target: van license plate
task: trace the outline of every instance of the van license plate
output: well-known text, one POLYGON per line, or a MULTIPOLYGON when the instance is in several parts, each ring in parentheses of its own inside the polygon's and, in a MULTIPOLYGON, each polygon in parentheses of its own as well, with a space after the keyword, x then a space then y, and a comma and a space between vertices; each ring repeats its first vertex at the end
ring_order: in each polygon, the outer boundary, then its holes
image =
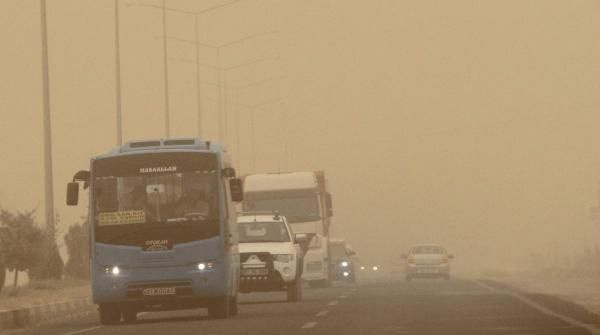
POLYGON ((165 287, 163 288, 147 288, 142 291, 143 295, 146 296, 156 296, 175 295, 176 291, 175 287, 165 287))

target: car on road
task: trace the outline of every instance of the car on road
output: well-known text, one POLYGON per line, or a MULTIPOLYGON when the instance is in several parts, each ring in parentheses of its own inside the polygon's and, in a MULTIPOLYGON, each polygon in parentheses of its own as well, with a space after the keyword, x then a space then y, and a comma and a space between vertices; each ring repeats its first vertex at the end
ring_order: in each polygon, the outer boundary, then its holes
POLYGON ((355 262, 354 257, 356 254, 348 245, 344 239, 329 239, 330 261, 330 266, 332 270, 332 274, 333 280, 352 282, 353 284, 356 280, 355 271, 355 262))
POLYGON ((441 278, 450 279, 450 260, 454 258, 454 256, 446 251, 442 246, 434 244, 422 244, 413 246, 409 251, 407 255, 402 255, 402 258, 407 260, 405 268, 405 272, 406 280, 409 281, 415 278, 441 278))
POLYGON ((302 294, 302 281, 303 259, 305 251, 308 247, 308 236, 304 234, 293 234, 285 217, 276 213, 244 213, 238 217, 239 247, 241 268, 240 285, 240 292, 245 293, 259 291, 263 292, 270 291, 287 291, 287 302, 296 302, 301 300, 302 294))

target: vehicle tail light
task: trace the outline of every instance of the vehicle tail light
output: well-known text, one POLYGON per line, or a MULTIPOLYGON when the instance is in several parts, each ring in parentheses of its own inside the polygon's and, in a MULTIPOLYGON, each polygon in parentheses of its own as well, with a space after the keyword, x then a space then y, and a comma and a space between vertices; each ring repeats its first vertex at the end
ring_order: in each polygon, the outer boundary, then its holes
POLYGON ((441 263, 448 263, 449 260, 448 256, 443 256, 442 261, 441 259, 441 263))
POLYGON ((415 258, 413 256, 409 256, 408 259, 408 263, 411 264, 415 264, 415 258))

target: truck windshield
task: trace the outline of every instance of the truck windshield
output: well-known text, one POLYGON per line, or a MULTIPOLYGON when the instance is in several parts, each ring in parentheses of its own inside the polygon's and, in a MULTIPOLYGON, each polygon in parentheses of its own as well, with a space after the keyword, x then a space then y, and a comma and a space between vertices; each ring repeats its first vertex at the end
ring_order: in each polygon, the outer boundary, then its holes
POLYGON ((335 260, 344 260, 349 258, 344 244, 336 243, 332 243, 334 244, 330 244, 330 254, 332 259, 335 260))
POLYGON ((174 243, 204 238, 218 234, 218 209, 217 168, 215 155, 194 153, 162 153, 124 156, 97 160, 94 165, 94 180, 93 185, 96 240, 107 243, 130 244, 126 243, 146 238, 149 231, 158 238, 164 238, 160 235, 186 234, 192 234, 187 237, 173 237, 174 243), (182 226, 187 228, 172 228, 176 226, 182 226))
POLYGON ((247 223, 239 223, 239 242, 242 243, 275 242, 290 242, 290 237, 286 225, 282 222, 251 222, 247 223))
POLYGON ((255 193, 246 193, 243 205, 245 211, 267 211, 271 212, 276 210, 287 218, 289 223, 298 223, 318 220, 321 218, 318 198, 317 194, 310 192, 304 192, 300 193, 292 192, 255 192, 255 193))

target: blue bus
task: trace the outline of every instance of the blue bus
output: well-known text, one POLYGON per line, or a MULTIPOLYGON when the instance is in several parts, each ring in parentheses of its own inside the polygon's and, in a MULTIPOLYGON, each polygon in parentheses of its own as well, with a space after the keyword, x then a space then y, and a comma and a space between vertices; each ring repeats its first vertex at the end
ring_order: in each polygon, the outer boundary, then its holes
POLYGON ((91 158, 90 170, 78 171, 67 188, 67 204, 73 206, 78 204, 79 185, 82 181, 84 189, 89 188, 90 265, 93 302, 98 305, 101 324, 135 321, 139 312, 144 311, 207 308, 210 318, 224 318, 237 314, 237 296, 240 274, 235 202, 242 201, 242 186, 223 147, 197 138, 182 139, 165 139, 129 142, 107 154, 91 158))

